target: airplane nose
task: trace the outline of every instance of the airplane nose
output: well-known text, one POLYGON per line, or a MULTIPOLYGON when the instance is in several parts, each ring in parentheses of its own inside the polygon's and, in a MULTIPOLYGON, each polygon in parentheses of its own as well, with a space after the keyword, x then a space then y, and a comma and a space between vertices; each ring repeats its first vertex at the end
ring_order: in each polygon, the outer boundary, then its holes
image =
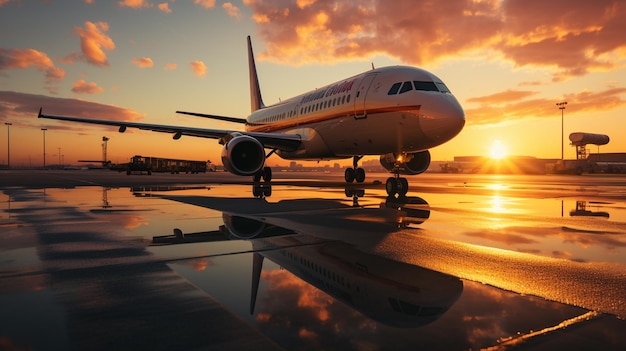
POLYGON ((451 139, 455 136, 463 129, 465 122, 465 114, 461 106, 453 95, 446 94, 442 94, 441 99, 434 104, 424 109, 420 119, 420 125, 425 136, 429 138, 437 145, 445 142, 451 139))

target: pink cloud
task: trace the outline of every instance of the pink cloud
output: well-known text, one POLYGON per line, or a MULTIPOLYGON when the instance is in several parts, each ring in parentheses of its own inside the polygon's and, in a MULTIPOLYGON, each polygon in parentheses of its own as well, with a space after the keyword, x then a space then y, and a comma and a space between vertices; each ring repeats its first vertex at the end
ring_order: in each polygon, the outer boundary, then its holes
POLYGON ((173 63, 169 63, 164 66, 164 69, 169 70, 173 70, 177 68, 177 64, 173 63))
POLYGON ((158 4, 158 9, 163 12, 166 13, 172 13, 172 11, 169 7, 169 4, 167 3, 160 3, 162 4, 158 4))
POLYGON ((140 68, 146 68, 153 67, 153 61, 151 58, 143 57, 141 58, 133 58, 131 62, 140 68))
POLYGON ((124 0, 122 1, 118 1, 118 5, 121 7, 129 7, 135 9, 145 8, 149 8, 153 7, 153 4, 146 0, 124 0))
POLYGON ((206 65, 201 61, 194 61, 190 63, 190 64, 194 73, 195 74, 200 77, 204 77, 206 75, 207 69, 206 65))
POLYGON ((71 91, 75 93, 88 94, 100 93, 100 92, 104 91, 104 89, 100 87, 98 87, 96 83, 92 82, 88 83, 84 80, 79 80, 74 83, 72 88, 71 91))
POLYGON ((233 17, 238 19, 241 18, 240 9, 236 6, 229 2, 225 2, 222 6, 222 7, 226 12, 229 16, 233 17))
POLYGON ((211 8, 215 7, 216 0, 194 0, 194 4, 200 5, 201 6, 205 8, 211 8))
POLYGON ((516 66, 556 67, 555 81, 573 76, 585 74, 592 70, 605 70, 618 66, 621 55, 615 55, 626 48, 623 35, 626 31, 626 4, 618 0, 583 1, 572 3, 565 0, 546 0, 530 5, 525 0, 491 0, 477 1, 455 0, 425 0, 418 2, 410 0, 355 2, 343 2, 303 0, 291 2, 273 2, 258 0, 243 0, 253 11, 252 18, 256 21, 260 36, 264 38, 267 50, 260 54, 261 58, 283 63, 298 64, 313 62, 334 62, 341 60, 363 59, 379 54, 385 54, 415 65, 427 65, 445 58, 456 58, 468 53, 478 52, 487 57, 500 56, 512 61, 516 66))
MULTIPOLYGON (((109 30, 109 25, 105 22, 100 22, 94 23, 87 21, 85 23, 85 28, 75 27, 75 32, 79 35, 81 43, 82 57, 89 63, 99 66, 109 66, 106 54, 103 50, 111 50, 115 49, 115 45, 112 39, 103 33, 109 30)), ((70 57, 78 58, 77 54, 71 54, 70 57)))
POLYGON ((32 66, 45 73, 46 81, 48 83, 59 81, 63 79, 65 75, 65 71, 63 69, 56 67, 50 58, 45 53, 32 49, 5 49, 0 46, 0 70, 11 69, 25 69, 32 66))

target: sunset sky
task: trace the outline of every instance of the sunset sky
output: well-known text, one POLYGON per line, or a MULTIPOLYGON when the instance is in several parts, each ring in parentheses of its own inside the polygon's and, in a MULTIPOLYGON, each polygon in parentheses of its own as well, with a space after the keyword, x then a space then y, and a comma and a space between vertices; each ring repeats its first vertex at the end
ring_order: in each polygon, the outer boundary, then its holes
MULTIPOLYGON (((508 154, 559 159, 561 152, 561 112, 555 104, 564 100, 565 158, 575 158, 574 148, 568 145, 568 135, 572 132, 606 133, 612 140, 600 152, 626 152, 626 1, 547 0, 437 0, 421 1, 231 0, 127 0, 123 1, 87 0, 0 0, 0 165, 7 162, 7 133, 10 137, 11 166, 40 166, 43 161, 43 131, 46 127, 46 164, 56 164, 60 158, 67 164, 82 159, 102 159, 102 136, 108 136, 108 158, 114 162, 126 162, 131 155, 143 155, 215 161, 218 165, 222 146, 212 139, 185 137, 175 142, 169 134, 130 130, 121 135, 114 127, 99 127, 36 118, 40 106, 49 114, 78 116, 214 128, 237 128, 229 123, 175 115, 176 109, 246 118, 250 110, 245 36, 252 36, 264 101, 267 105, 370 69, 371 66, 410 65, 422 67, 441 77, 466 110, 466 125, 461 134, 448 143, 431 150, 433 160, 451 160, 454 156, 491 155, 496 144, 508 154)), ((271 166, 281 161, 275 155, 268 162, 271 166)))

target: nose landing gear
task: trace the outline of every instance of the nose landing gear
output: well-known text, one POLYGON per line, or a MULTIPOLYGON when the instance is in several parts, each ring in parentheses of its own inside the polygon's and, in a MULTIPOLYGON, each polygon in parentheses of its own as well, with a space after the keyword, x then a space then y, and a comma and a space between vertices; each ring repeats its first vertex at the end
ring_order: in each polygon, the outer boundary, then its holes
POLYGON ((397 195, 400 197, 406 196, 408 189, 408 180, 405 178, 399 177, 399 174, 396 173, 393 177, 388 178, 386 182, 386 191, 389 196, 394 197, 397 195))

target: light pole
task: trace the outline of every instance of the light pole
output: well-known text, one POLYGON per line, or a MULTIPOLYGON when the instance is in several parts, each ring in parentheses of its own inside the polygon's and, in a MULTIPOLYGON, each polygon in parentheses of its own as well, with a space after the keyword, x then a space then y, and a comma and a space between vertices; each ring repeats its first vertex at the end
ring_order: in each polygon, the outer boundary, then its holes
POLYGON ((41 129, 43 132, 43 167, 44 171, 46 167, 46 146, 45 137, 45 133, 47 129, 48 128, 41 128, 41 129))
POLYGON ((562 101, 564 102, 560 102, 556 103, 556 104, 561 111, 561 125, 562 129, 561 138, 561 160, 564 160, 564 115, 565 105, 567 105, 567 101, 562 101))
POLYGON ((10 126, 13 124, 10 122, 5 122, 5 125, 7 125, 7 169, 10 169, 10 126))

